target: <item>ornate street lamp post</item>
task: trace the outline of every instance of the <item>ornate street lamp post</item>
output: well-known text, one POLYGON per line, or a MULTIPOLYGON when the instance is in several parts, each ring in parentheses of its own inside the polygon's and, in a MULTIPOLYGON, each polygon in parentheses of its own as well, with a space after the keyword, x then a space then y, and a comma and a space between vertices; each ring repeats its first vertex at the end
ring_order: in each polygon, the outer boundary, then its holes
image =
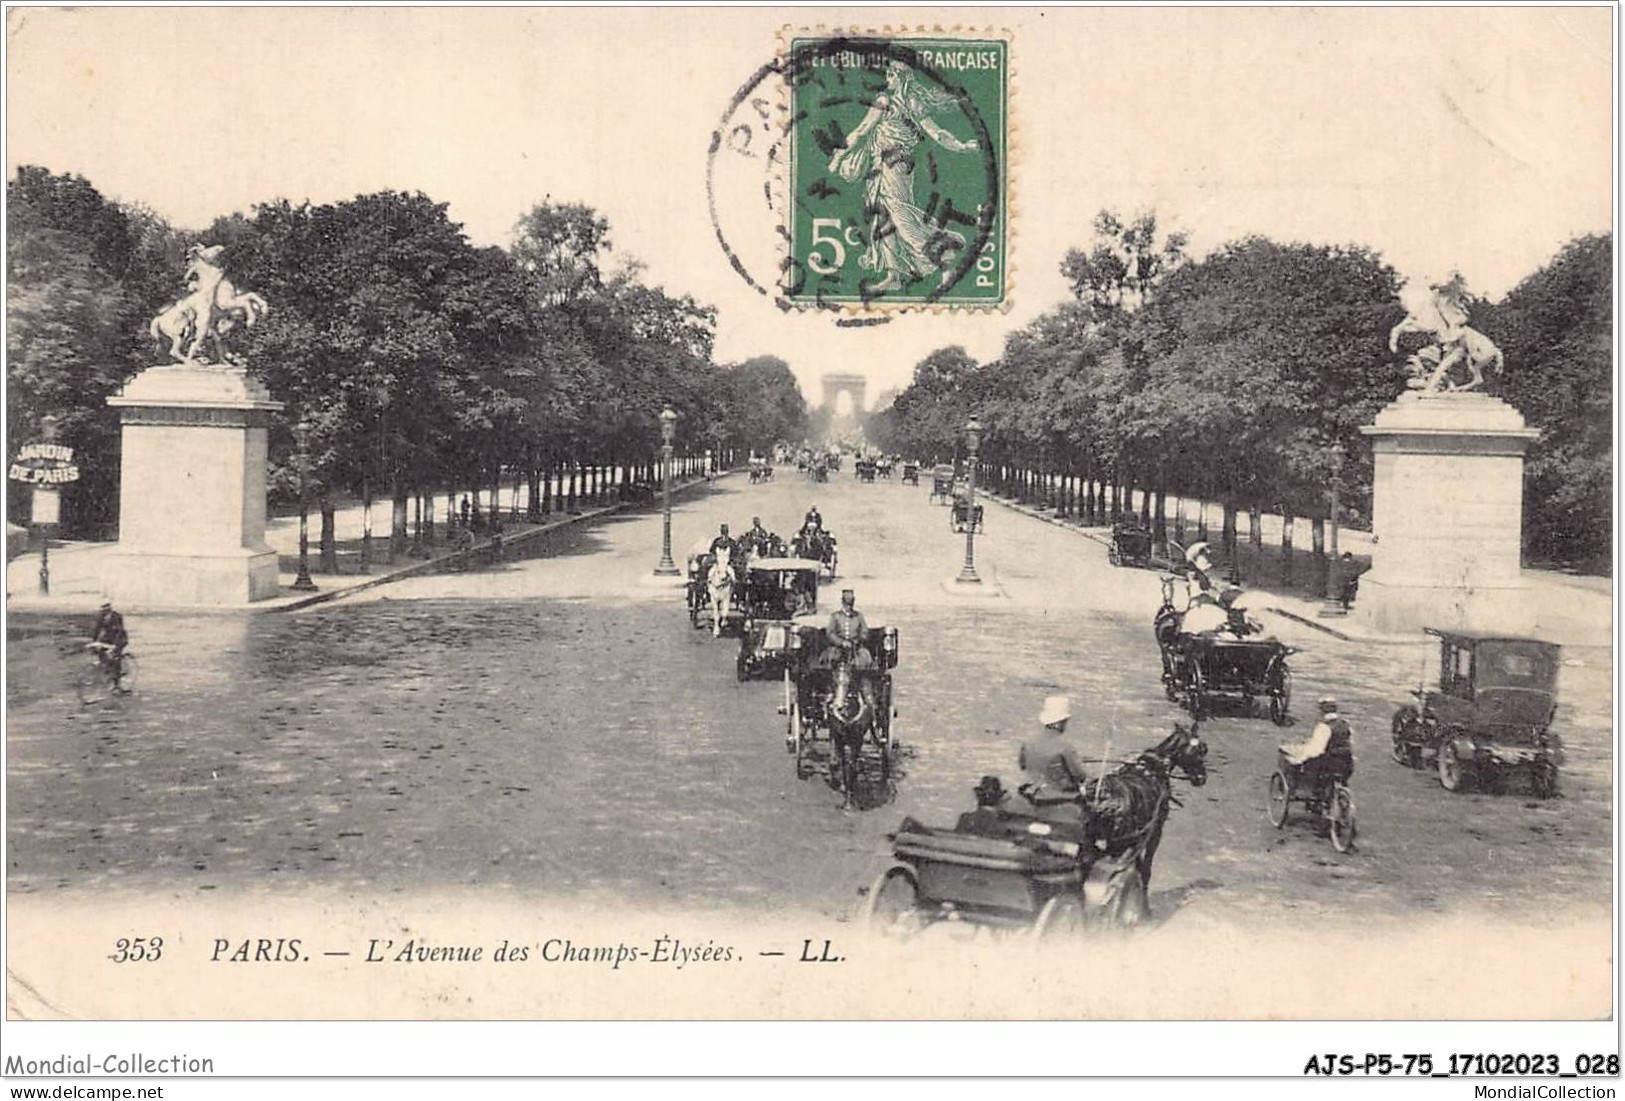
POLYGON ((977 457, 982 427, 973 414, 965 427, 967 454, 966 547, 964 565, 956 579, 956 583, 980 584, 981 580, 976 571, 974 561, 975 503, 977 457))
POLYGON ((298 452, 297 456, 299 504, 298 575, 292 586, 295 591, 314 592, 317 588, 310 575, 308 549, 308 505, 307 484, 309 460, 308 453, 308 438, 311 426, 307 419, 301 418, 294 428, 298 452))
POLYGON ((663 477, 663 539, 661 560, 653 571, 655 576, 679 576, 681 572, 673 560, 671 550, 671 492, 673 445, 677 413, 667 405, 659 415, 662 439, 663 477))

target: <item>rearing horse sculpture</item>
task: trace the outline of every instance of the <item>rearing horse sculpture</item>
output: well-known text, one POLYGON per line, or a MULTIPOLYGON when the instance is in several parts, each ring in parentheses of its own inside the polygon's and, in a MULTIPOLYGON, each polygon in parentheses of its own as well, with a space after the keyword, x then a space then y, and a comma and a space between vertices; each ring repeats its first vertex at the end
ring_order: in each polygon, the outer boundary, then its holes
POLYGON ((1407 287, 1399 293, 1408 315, 1390 331, 1389 350, 1397 353, 1400 336, 1417 332, 1432 334, 1437 342, 1412 357, 1413 367, 1432 364, 1432 372, 1420 386, 1424 393, 1437 392, 1446 381, 1451 367, 1464 361, 1471 373, 1470 381, 1459 387, 1452 385, 1450 389, 1471 390, 1483 384, 1483 369, 1488 366, 1499 373, 1504 368, 1504 354, 1487 336, 1467 325, 1466 290, 1459 276, 1425 294, 1407 287))
POLYGON ((251 292, 239 292, 217 264, 223 246, 202 247, 194 245, 190 250, 184 281, 191 291, 151 321, 148 332, 156 340, 169 339, 169 356, 184 364, 195 364, 207 352, 202 361, 223 364, 231 361, 220 339, 239 325, 250 328, 270 311, 263 297, 251 292))

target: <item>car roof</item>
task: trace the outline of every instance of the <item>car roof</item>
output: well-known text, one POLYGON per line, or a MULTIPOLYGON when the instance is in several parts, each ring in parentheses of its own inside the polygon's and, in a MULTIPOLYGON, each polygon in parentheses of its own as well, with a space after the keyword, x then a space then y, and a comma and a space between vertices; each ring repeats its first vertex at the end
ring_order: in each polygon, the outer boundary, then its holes
POLYGON ((784 557, 785 558, 759 558, 749 563, 749 570, 766 572, 779 571, 818 571, 822 569, 822 563, 814 560, 784 557))
POLYGON ((1558 649, 1560 645, 1548 641, 1527 636, 1514 635, 1509 633, 1464 629, 1423 627, 1426 633, 1440 638, 1474 642, 1499 641, 1527 643, 1558 649))

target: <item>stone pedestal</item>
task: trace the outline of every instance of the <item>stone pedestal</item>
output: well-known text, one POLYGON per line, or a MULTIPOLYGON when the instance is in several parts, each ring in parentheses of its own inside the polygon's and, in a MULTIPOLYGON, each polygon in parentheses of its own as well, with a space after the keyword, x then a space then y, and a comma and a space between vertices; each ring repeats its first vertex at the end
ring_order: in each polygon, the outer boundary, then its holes
POLYGON ((1422 395, 1411 393, 1386 406, 1362 432, 1371 439, 1374 454, 1373 523, 1376 540, 1371 571, 1361 578, 1355 612, 1375 629, 1388 634, 1412 634, 1425 626, 1525 633, 1533 629, 1535 609, 1529 604, 1521 574, 1521 532, 1524 452, 1539 433, 1508 403, 1479 393, 1422 395))
POLYGON ((240 605, 278 595, 278 555, 265 542, 266 512, 267 417, 283 406, 242 369, 176 365, 147 368, 107 402, 121 413, 120 538, 103 583, 110 600, 137 605, 240 605))

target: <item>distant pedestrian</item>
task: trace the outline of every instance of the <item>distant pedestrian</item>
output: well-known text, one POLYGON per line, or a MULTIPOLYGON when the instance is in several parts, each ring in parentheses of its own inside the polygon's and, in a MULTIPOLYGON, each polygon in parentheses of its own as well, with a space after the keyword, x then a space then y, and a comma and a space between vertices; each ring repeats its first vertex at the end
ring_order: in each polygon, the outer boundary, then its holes
POLYGON ((503 524, 494 513, 491 523, 491 555, 493 563, 500 563, 503 559, 503 524))
POLYGON ((462 526, 466 529, 470 527, 470 517, 471 505, 469 496, 466 493, 462 498, 460 508, 462 526))

